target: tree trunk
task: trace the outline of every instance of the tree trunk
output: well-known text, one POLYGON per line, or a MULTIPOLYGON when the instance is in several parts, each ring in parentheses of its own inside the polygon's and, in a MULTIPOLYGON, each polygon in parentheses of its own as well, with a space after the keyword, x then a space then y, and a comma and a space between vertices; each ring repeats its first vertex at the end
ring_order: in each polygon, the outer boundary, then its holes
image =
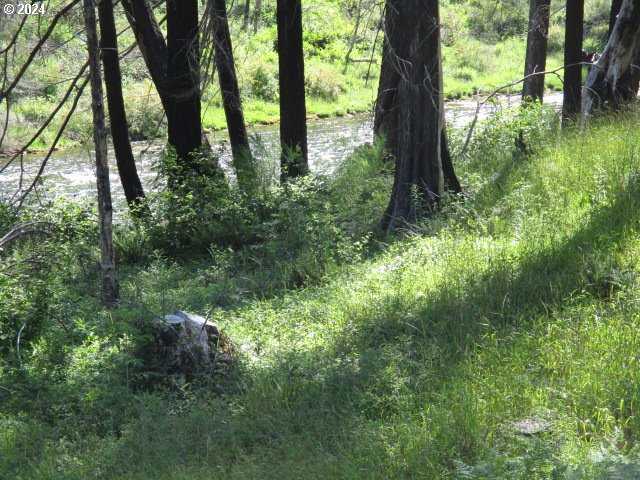
POLYGON ((394 183, 390 202, 381 226, 386 231, 393 231, 431 211, 436 207, 445 190, 445 183, 442 156, 442 132, 444 125, 440 44, 439 9, 437 0, 388 0, 387 9, 393 17, 395 33, 389 37, 389 47, 397 56, 397 67, 401 70, 397 94, 398 124, 398 142, 395 149, 396 167, 394 183))
POLYGON ((566 19, 565 42, 564 63, 565 67, 564 74, 564 85, 562 118, 564 122, 573 120, 579 115, 581 107, 582 77, 582 64, 583 54, 582 50, 583 40, 584 12, 584 0, 567 0, 566 7, 566 19))
POLYGON ((547 44, 549 26, 550 0, 530 0, 530 9, 526 56, 524 76, 527 77, 523 84, 522 98, 542 102, 544 94, 544 75, 530 75, 536 72, 541 72, 546 70, 547 44))
POLYGON ((119 60, 117 38, 112 0, 101 0, 98 6, 101 40, 102 59, 104 70, 107 97, 110 119, 110 126, 118 170, 126 199, 133 212, 136 213, 136 208, 145 197, 142 185, 137 171, 134 157, 131 147, 122 89, 122 83, 119 60))
POLYGON ((308 172, 307 132, 306 119, 304 62, 302 38, 302 12, 300 0, 278 0, 277 7, 279 70, 280 108, 280 132, 282 151, 281 161, 282 179, 304 175, 308 172))
POLYGON ((251 0, 245 0, 245 2, 243 10, 243 25, 242 29, 245 31, 247 30, 250 22, 250 8, 251 0))
POLYGON ((165 112, 168 110, 169 105, 167 87, 168 54, 167 47, 164 37, 152 9, 147 0, 122 0, 122 4, 125 10, 130 25, 136 37, 137 45, 141 52, 155 86, 162 102, 165 112))
POLYGON ((375 108, 374 123, 374 136, 385 136, 385 143, 389 151, 393 152, 397 143, 398 126, 397 121, 397 91, 400 78, 399 70, 396 64, 395 54, 390 47, 390 42, 396 43, 392 38, 394 34, 395 13, 390 11, 390 7, 386 7, 384 17, 384 26, 385 36, 383 42, 382 60, 377 97, 375 108))
POLYGON ((624 0, 615 25, 606 47, 601 57, 591 70, 585 86, 583 102, 583 115, 587 117, 593 114, 596 110, 606 108, 616 110, 635 97, 638 91, 630 87, 633 74, 632 62, 640 50, 640 0, 624 0))
POLYGON ((258 30, 259 26, 260 19, 262 6, 262 0, 255 0, 254 12, 253 19, 253 33, 256 34, 258 30))
POLYGON ((202 136, 200 92, 200 60, 198 0, 167 0, 167 44, 168 58, 167 79, 169 102, 167 113, 169 144, 175 148, 179 163, 185 167, 198 170, 197 162, 193 155, 202 147, 202 136))
MULTIPOLYGON (((398 136, 399 132, 398 119, 399 107, 397 103, 397 93, 400 77, 398 66, 394 66, 395 57, 389 46, 389 38, 393 35, 394 23, 394 14, 390 13, 390 10, 386 9, 385 14, 385 36, 383 46, 383 55, 379 85, 374 118, 374 135, 385 137, 385 149, 389 152, 396 152, 398 148, 398 136)), ((446 129, 443 124, 441 136, 441 152, 443 171, 445 183, 445 190, 451 193, 462 193, 462 188, 454 170, 452 159, 448 145, 446 129)))
POLYGON ((232 151, 233 161, 240 187, 246 189, 254 176, 251 171, 252 159, 243 113, 234 60, 232 45, 229 28, 225 0, 211 0, 212 8, 211 12, 215 46, 215 62, 218 75, 232 151))
POLYGON ((107 142, 101 73, 100 69, 99 50, 94 0, 84 0, 84 15, 88 49, 92 97, 93 125, 95 150, 98 199, 98 207, 100 226, 102 289, 103 301, 106 307, 111 308, 117 305, 118 298, 118 290, 115 267, 115 257, 112 238, 112 207, 110 187, 107 142))
POLYGON ((612 0, 611 8, 610 12, 609 25, 608 31, 607 40, 611 37, 615 24, 623 2, 623 0, 612 0))

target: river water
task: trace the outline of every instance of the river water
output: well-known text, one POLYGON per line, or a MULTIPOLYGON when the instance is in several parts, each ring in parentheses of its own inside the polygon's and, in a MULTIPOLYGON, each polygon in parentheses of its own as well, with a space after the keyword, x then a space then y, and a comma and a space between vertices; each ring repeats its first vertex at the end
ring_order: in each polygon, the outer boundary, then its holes
MULTIPOLYGON (((372 124, 371 115, 352 116, 313 121, 308 123, 308 140, 310 168, 317 173, 331 173, 356 147, 372 141, 372 124)), ((49 161, 37 192, 46 197, 61 195, 73 199, 78 199, 95 197, 95 170, 90 149, 76 149, 56 152, 49 161)), ((10 199, 19 188, 21 177, 23 189, 30 184, 40 167, 43 155, 24 156, 24 163, 16 162, 0 174, 0 200, 10 199)), ((153 166, 164 148, 164 141, 134 142, 133 147, 139 174, 146 190, 154 189, 156 175, 153 166)), ((279 154, 279 129, 275 126, 254 127, 250 132, 255 156, 266 165, 277 165, 279 154)), ((477 106, 477 100, 447 101, 445 110, 448 124, 454 128, 466 128, 473 119, 477 106)), ((230 150, 225 132, 215 132, 209 136, 210 143, 219 155, 222 165, 228 165, 230 160, 230 150)), ((518 105, 520 96, 500 96, 498 103, 485 105, 480 109, 479 120, 485 119, 501 108, 518 105)), ((124 198, 115 166, 114 153, 110 149, 109 156, 111 164, 111 182, 115 206, 122 204, 124 198)), ((545 98, 545 104, 559 108, 562 102, 562 93, 549 93, 545 98)))

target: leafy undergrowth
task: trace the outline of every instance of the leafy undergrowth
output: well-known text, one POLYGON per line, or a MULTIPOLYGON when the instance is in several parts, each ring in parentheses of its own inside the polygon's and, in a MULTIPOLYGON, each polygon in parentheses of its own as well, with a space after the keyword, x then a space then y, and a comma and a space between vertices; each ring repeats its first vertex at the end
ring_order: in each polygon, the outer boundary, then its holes
MULTIPOLYGON (((535 110, 498 116, 476 135, 469 158, 457 166, 466 188, 466 199, 448 202, 442 213, 387 244, 369 241, 367 251, 296 285, 273 288, 267 263, 236 262, 237 252, 216 249, 208 260, 176 261, 159 254, 142 265, 129 264, 122 273, 123 298, 132 305, 108 315, 68 285, 57 292, 68 311, 48 312, 48 331, 23 346, 21 369, 7 359, 2 365, 0 397, 5 403, 0 432, 0 477, 23 479, 130 479, 195 480, 217 478, 354 478, 567 479, 635 478, 639 477, 640 327, 638 276, 640 269, 640 138, 637 114, 599 121, 588 130, 559 133, 551 114, 535 110), (236 344, 239 357, 237 370, 230 378, 208 380, 169 391, 134 388, 136 365, 128 355, 135 328, 146 315, 178 308, 209 315, 236 344), (515 423, 528 419, 545 427, 528 436, 517 431, 515 423), (521 131, 531 151, 525 155, 512 146, 521 131), (69 336, 53 319, 58 318, 73 330, 69 336)), ((330 185, 345 196, 339 227, 359 238, 358 229, 341 217, 349 212, 357 223, 365 191, 353 187, 375 175, 361 152, 330 185)), ((366 208, 383 208, 388 183, 366 208)), ((10 341, 5 359, 17 356, 10 341)), ((280 251, 282 265, 293 260, 280 251)), ((307 250, 295 250, 297 257, 311 255, 307 250)))

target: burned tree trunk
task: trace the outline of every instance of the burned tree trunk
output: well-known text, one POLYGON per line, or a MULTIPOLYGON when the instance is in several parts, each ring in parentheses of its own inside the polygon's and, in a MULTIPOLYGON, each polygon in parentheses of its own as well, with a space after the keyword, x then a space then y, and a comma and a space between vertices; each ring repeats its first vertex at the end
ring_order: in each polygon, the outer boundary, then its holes
POLYGON ((93 127, 95 150, 97 186, 98 196, 98 209, 100 225, 102 287, 103 302, 108 309, 116 306, 118 299, 118 290, 115 267, 115 257, 112 236, 112 206, 109 176, 107 138, 103 100, 102 77, 100 69, 99 50, 94 0, 84 0, 84 15, 89 57, 90 78, 92 97, 93 127))
POLYGON ((282 150, 281 163, 282 179, 304 175, 308 172, 308 163, 304 65, 302 30, 302 9, 300 0, 278 0, 277 8, 279 70, 280 110, 280 134, 282 150))
POLYGON ((226 0, 211 0, 211 9, 215 54, 215 62, 218 75, 232 151, 233 161, 239 184, 242 188, 246 188, 252 179, 251 164, 252 166, 250 147, 243 112, 237 78, 226 9, 226 0))
POLYGON ((617 110, 625 103, 634 98, 637 93, 637 88, 634 92, 630 79, 634 73, 632 63, 640 48, 640 0, 624 0, 610 38, 602 55, 591 71, 586 82, 583 103, 583 115, 587 117, 593 114, 596 110, 607 108, 617 110))
POLYGON ((145 197, 142 185, 137 171, 129 137, 128 126, 122 90, 122 83, 118 52, 117 37, 112 0, 101 0, 98 6, 101 39, 102 59, 104 70, 107 97, 110 119, 110 126, 118 170, 127 202, 135 213, 136 208, 145 197))
POLYGON ((440 44, 439 9, 438 0, 388 0, 387 4, 396 33, 389 37, 389 47, 395 53, 394 66, 398 69, 400 77, 397 93, 398 142, 395 148, 396 168, 393 188, 389 205, 381 225, 385 231, 394 231, 408 222, 414 222, 419 216, 430 213, 437 205, 445 191, 445 182, 442 155, 442 132, 444 125, 440 44))
POLYGON ((167 80, 168 100, 169 104, 167 109, 168 137, 169 143, 175 150, 179 164, 184 167, 199 170, 194 154, 202 147, 202 138, 203 134, 201 122, 200 61, 198 0, 167 0, 167 47, 168 57, 167 80))
POLYGON ((541 72, 545 71, 546 65, 548 32, 549 28, 550 0, 530 0, 530 9, 525 66, 524 74, 525 80, 523 84, 522 99, 536 100, 542 102, 544 93, 544 75, 531 75, 537 72, 541 72))
POLYGON ((583 54, 582 50, 583 40, 584 12, 584 0, 567 0, 566 7, 566 19, 565 42, 564 63, 565 67, 564 74, 564 82, 563 105, 562 115, 563 121, 570 121, 579 115, 581 107, 582 77, 582 66, 583 54))

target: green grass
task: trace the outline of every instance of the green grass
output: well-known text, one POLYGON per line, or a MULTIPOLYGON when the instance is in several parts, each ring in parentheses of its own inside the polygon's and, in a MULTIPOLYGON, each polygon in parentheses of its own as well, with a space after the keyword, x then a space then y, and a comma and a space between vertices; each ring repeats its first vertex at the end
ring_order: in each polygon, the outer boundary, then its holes
MULTIPOLYGON (((519 125, 499 117, 475 139, 471 158, 457 165, 469 198, 448 204, 443 213, 364 259, 341 266, 304 288, 263 293, 251 278, 269 282, 262 271, 235 270, 224 280, 215 280, 224 263, 219 260, 178 263, 159 259, 144 268, 127 266, 122 278, 124 298, 157 311, 179 308, 210 315, 237 345, 241 365, 222 395, 208 389, 186 388, 176 394, 137 394, 128 399, 126 418, 117 435, 59 435, 61 418, 46 425, 25 416, 5 418, 0 455, 19 466, 16 478, 61 479, 97 478, 182 480, 270 478, 498 478, 502 479, 601 478, 637 478, 640 387, 638 363, 640 321, 638 279, 640 271, 640 138, 636 114, 598 122, 587 132, 575 131, 557 135, 537 117, 519 125), (548 431, 529 437, 515 433, 512 422, 529 417, 542 418, 550 424, 548 431), (522 156, 512 149, 513 131, 524 127, 532 145, 542 141, 532 156, 522 156)), ((87 338, 64 367, 81 379, 95 362, 94 382, 101 382, 100 365, 127 346, 95 347, 96 338, 87 338)), ((75 313, 76 322, 92 322, 92 307, 75 313)), ((122 414, 107 408, 96 416, 103 422, 122 414)), ((384 190, 376 208, 384 208, 384 190)))

